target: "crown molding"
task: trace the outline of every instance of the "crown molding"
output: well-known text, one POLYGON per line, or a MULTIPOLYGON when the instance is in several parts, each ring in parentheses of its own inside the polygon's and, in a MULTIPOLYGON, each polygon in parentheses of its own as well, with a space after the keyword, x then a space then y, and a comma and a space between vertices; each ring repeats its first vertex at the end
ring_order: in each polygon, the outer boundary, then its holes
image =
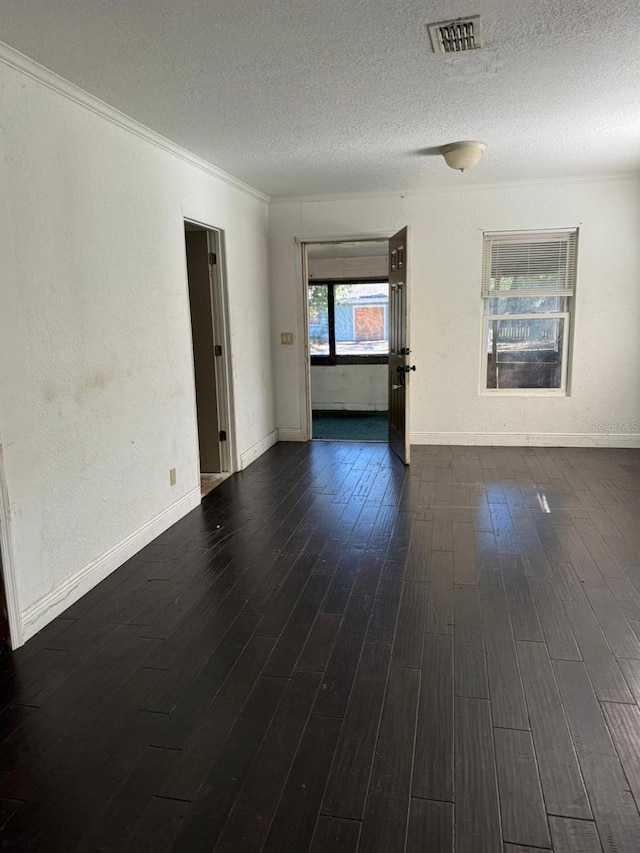
POLYGON ((0 62, 22 73, 61 95, 157 147, 171 154, 229 185, 261 201, 269 203, 270 197, 253 187, 187 150, 120 111, 16 50, 0 40, 0 62))
POLYGON ((534 179, 523 181, 447 186, 425 187, 414 189, 392 189, 346 193, 334 193, 292 196, 271 196, 270 205, 333 202, 340 201, 352 201, 382 198, 398 198, 428 196, 439 194, 463 193, 477 191, 505 190, 510 188, 556 186, 560 184, 572 184, 640 180, 640 173, 616 173, 601 175, 584 175, 534 179))

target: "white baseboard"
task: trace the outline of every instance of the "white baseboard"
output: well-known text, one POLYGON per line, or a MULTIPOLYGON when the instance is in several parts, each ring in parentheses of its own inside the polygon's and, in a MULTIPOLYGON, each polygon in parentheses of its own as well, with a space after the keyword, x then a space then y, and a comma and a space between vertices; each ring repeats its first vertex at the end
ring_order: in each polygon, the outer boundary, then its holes
POLYGON ((21 615, 23 642, 31 637, 124 563, 177 521, 200 504, 200 485, 171 505, 120 542, 74 574, 53 590, 23 611, 21 615))
POLYGON ((303 428, 288 428, 282 429, 282 428, 278 430, 278 441, 297 441, 302 442, 307 440, 307 436, 303 428))
POLYGON ((557 447, 591 447, 640 448, 640 434, 620 433, 495 433, 468 433, 412 432, 410 438, 411 444, 420 445, 512 446, 557 447))
POLYGON ((240 467, 242 471, 257 459, 278 441, 278 431, 277 428, 240 455, 240 467))

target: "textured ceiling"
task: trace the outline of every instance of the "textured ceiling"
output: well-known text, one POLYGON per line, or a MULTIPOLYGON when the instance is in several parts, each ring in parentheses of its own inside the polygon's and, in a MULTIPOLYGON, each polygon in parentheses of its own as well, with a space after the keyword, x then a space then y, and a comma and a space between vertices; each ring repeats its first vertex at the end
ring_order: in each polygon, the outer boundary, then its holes
POLYGON ((3 41, 156 131, 271 196, 423 188, 638 171, 640 165, 640 6, 636 0, 451 0, 323 0, 103 0, 0 0, 1 33, 3 41), (455 57, 432 53, 425 24, 473 13, 482 15, 486 48, 455 57), (483 139, 490 147, 481 163, 465 176, 447 169, 440 157, 421 153, 426 149, 459 139, 483 139))

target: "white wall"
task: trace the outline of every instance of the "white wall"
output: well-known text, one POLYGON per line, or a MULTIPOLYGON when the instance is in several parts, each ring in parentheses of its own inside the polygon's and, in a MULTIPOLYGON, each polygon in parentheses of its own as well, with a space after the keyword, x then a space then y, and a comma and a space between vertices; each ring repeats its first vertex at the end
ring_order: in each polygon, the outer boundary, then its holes
POLYGON ((279 347, 274 351, 278 424, 291 437, 303 435, 305 385, 299 248, 293 240, 389 233, 409 224, 411 277, 410 291, 412 359, 418 370, 411 377, 411 439, 414 443, 587 444, 640 445, 640 294, 639 185, 637 179, 593 180, 485 188, 463 188, 469 176, 451 175, 461 188, 431 193, 272 202, 270 206, 271 268, 274 295, 273 312, 280 328, 296 329, 298 347, 279 347), (566 397, 492 397, 479 394, 482 304, 480 297, 482 231, 535 229, 580 226, 577 290, 571 395, 566 397))
POLYGON ((199 475, 183 216, 223 229, 225 233, 239 465, 247 464, 275 440, 267 268, 267 200, 244 191, 176 151, 166 150, 11 67, 0 64, 3 122, 1 228, 2 309, 0 313, 0 436, 10 508, 11 554, 25 639, 199 501, 199 475), (177 467, 177 486, 169 486, 169 468, 177 467))
POLYGON ((363 278, 384 277, 388 276, 388 254, 372 256, 337 258, 309 258, 307 266, 310 279, 344 279, 363 277, 363 278))
POLYGON ((312 408, 319 410, 384 411, 388 410, 388 365, 377 365, 373 364, 363 365, 335 364, 337 365, 311 365, 311 392, 312 408))

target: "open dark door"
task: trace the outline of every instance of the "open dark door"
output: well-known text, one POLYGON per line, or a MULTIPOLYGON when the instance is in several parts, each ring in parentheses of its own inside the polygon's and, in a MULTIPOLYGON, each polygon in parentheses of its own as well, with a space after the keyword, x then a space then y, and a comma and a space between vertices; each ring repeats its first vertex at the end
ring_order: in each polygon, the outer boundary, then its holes
POLYGON ((389 442, 391 447, 406 466, 410 461, 410 450, 408 426, 408 416, 409 398, 408 389, 410 372, 416 368, 409 365, 408 328, 408 299, 407 286, 408 230, 406 226, 389 240, 389 442))

